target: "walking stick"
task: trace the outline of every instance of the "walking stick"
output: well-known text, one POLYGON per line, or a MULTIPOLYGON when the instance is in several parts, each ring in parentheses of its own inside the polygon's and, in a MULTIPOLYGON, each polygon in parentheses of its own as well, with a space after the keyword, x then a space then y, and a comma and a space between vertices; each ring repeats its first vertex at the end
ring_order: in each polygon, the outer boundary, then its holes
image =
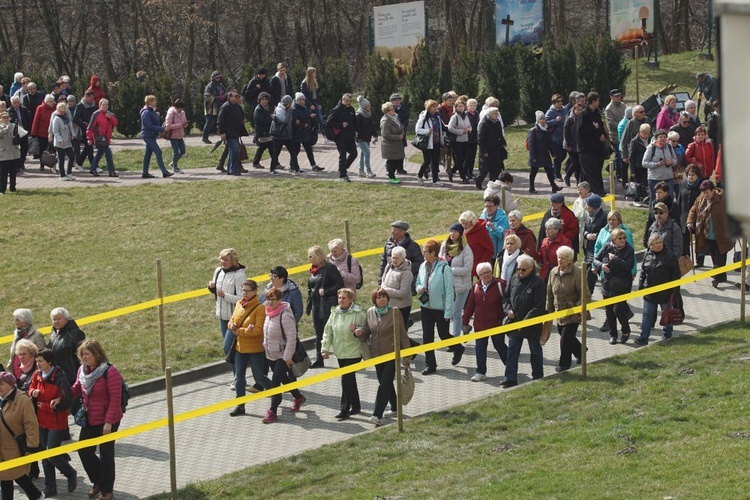
POLYGON ((693 267, 692 272, 694 276, 695 274, 695 265, 694 250, 693 246, 694 244, 693 237, 693 233, 689 232, 690 241, 689 246, 689 250, 691 261, 692 263, 693 261, 693 267))

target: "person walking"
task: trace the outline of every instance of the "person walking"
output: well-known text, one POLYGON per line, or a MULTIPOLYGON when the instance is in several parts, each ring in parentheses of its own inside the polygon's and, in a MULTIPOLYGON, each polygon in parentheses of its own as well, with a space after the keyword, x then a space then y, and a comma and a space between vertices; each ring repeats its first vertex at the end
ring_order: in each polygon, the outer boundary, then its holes
POLYGON ((222 76, 220 72, 214 71, 211 75, 209 84, 205 87, 203 96, 204 102, 205 123, 202 135, 202 142, 208 144, 212 143, 209 138, 210 133, 213 131, 216 125, 218 113, 220 108, 227 100, 227 95, 226 90, 222 82, 222 76))

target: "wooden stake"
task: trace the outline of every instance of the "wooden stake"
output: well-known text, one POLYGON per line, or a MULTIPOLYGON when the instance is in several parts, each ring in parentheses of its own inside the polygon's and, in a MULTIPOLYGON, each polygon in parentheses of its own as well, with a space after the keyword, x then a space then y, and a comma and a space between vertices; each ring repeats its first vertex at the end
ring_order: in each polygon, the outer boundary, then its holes
POLYGON ((162 274, 161 259, 157 259, 156 263, 157 271, 157 293, 159 301, 158 311, 159 317, 160 352, 162 372, 166 369, 166 347, 164 327, 164 298, 162 284, 162 274))
POLYGON ((349 220, 345 218, 344 222, 345 230, 345 242, 347 251, 351 254, 350 232, 349 227, 349 220))
POLYGON ((176 500, 177 496, 176 458, 174 423, 174 412, 173 403, 172 384, 171 367, 165 367, 165 378, 167 398, 168 425, 169 439, 170 473, 171 498, 176 500))
POLYGON ((741 257, 742 261, 741 270, 741 285, 740 290, 741 294, 740 311, 740 318, 741 324, 745 324, 746 296, 747 272, 746 259, 747 261, 747 240, 744 235, 740 240, 742 245, 741 250, 741 257))
POLYGON ((393 321, 393 333, 395 360, 394 359, 395 367, 397 404, 397 413, 398 431, 403 433, 403 410, 401 388, 401 364, 400 341, 400 336, 396 324, 395 315, 402 313, 396 308, 392 308, 391 311, 394 316, 393 321))

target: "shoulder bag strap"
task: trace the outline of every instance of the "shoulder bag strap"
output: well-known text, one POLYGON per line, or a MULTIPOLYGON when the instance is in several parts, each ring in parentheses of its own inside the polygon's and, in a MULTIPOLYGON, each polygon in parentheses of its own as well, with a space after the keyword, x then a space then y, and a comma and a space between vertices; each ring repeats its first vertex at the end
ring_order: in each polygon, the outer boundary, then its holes
POLYGON ((14 439, 16 439, 16 435, 15 434, 10 427, 5 419, 3 414, 1 410, 0 411, 0 420, 2 420, 2 423, 14 439))

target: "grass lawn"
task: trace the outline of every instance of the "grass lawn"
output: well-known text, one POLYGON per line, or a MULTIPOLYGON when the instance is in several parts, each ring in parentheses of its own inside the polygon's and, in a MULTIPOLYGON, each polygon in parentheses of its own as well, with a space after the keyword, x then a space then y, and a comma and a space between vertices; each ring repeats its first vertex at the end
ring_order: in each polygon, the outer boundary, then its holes
MULTIPOLYGON (((249 276, 264 275, 275 265, 292 267, 305 263, 307 247, 318 244, 324 247, 331 238, 344 237, 344 219, 349 218, 353 251, 382 247, 394 219, 410 221, 414 239, 443 234, 466 208, 481 213, 481 193, 417 189, 396 189, 386 186, 280 179, 245 179, 234 182, 211 181, 117 187, 23 190, 12 198, 2 198, 4 232, 0 232, 0 251, 5 260, 0 299, 0 317, 7 319, 4 335, 12 333, 11 313, 15 308, 28 307, 35 313, 37 327, 49 326, 49 311, 56 306, 66 307, 76 319, 153 299, 157 296, 155 259, 162 258, 165 296, 201 288, 212 278, 221 248, 235 247, 249 276)), ((124 371, 130 383, 160 375, 157 308, 83 326, 88 336, 102 340, 113 362, 124 371)), ((176 371, 223 359, 212 297, 208 296, 165 305, 168 364, 176 371)), ((379 255, 361 259, 365 274, 365 291, 372 289, 379 271, 379 255)), ((525 198, 520 205, 525 215, 543 211, 548 204, 543 200, 525 198)), ((645 211, 625 210, 625 218, 636 232, 644 225, 645 211)), ((313 335, 312 322, 305 316, 300 330, 303 336, 313 335)), ((300 284, 306 297, 306 274, 291 277, 300 284)), ((360 302, 369 307, 365 292, 360 302)), ((529 227, 538 228, 538 222, 529 222, 529 227)))
POLYGON ((747 419, 750 396, 750 346, 747 329, 735 325, 704 331, 591 365, 588 379, 582 379, 578 370, 543 380, 492 398, 406 421, 403 435, 393 425, 270 464, 248 468, 212 481, 196 483, 180 490, 179 499, 230 498, 604 498, 747 498, 749 475, 746 460, 750 450, 750 425, 747 419))
MULTIPOLYGON (((190 146, 187 150, 187 155, 178 161, 179 168, 183 170, 199 168, 214 167, 218 164, 223 150, 223 146, 212 152, 213 146, 209 145, 203 146, 190 146)), ((144 148, 130 148, 116 151, 113 154, 114 163, 118 171, 142 171, 144 148)), ((168 144, 161 140, 159 144, 162 149, 163 160, 166 167, 172 159, 172 149, 168 144)), ((247 148, 251 161, 254 156, 256 148, 251 141, 243 141, 247 148)), ((151 158, 151 170, 158 171, 158 167, 155 158, 151 158)), ((262 156, 262 161, 271 158, 267 150, 262 156)), ((102 168, 106 168, 102 162, 102 168)))

